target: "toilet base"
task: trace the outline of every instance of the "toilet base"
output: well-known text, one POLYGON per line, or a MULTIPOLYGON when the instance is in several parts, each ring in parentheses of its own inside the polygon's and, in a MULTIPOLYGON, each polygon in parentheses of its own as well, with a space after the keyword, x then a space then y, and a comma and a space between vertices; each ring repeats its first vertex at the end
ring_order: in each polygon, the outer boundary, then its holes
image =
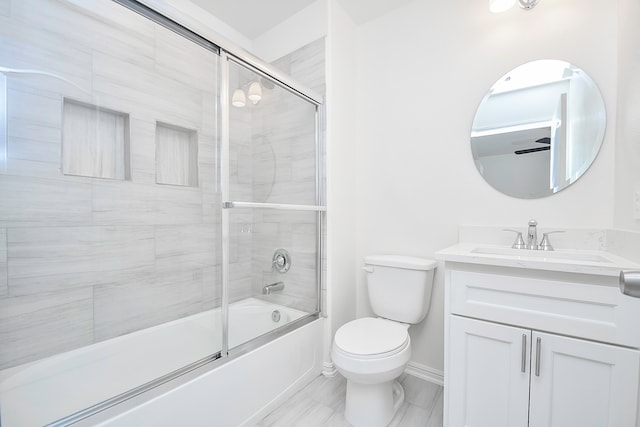
POLYGON ((404 391, 399 382, 394 380, 376 384, 364 384, 358 383, 348 380, 347 385, 345 411, 345 417, 347 421, 355 427, 383 427, 387 426, 394 416, 397 411, 404 401, 404 391))

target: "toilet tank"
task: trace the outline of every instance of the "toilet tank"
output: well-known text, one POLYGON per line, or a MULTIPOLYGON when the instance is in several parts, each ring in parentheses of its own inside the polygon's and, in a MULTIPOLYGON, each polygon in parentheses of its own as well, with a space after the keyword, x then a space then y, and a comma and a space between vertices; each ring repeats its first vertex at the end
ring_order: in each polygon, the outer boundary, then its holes
POLYGON ((371 255, 364 258, 365 270, 367 274, 367 285, 370 303, 375 314, 381 317, 400 322, 414 324, 421 322, 425 317, 429 309, 434 277, 434 271, 437 265, 437 261, 429 259, 406 256, 388 255, 371 255))

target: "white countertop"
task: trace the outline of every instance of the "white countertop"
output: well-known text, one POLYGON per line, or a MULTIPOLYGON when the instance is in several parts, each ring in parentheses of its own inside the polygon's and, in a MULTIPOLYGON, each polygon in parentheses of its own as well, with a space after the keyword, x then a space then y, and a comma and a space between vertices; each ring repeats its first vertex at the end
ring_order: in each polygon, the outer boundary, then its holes
POLYGON ((436 252, 436 259, 444 261, 530 269, 610 276, 619 276, 621 270, 640 270, 640 264, 634 262, 608 252, 589 250, 558 250, 549 252, 521 249, 512 249, 508 246, 472 243, 460 243, 436 252))

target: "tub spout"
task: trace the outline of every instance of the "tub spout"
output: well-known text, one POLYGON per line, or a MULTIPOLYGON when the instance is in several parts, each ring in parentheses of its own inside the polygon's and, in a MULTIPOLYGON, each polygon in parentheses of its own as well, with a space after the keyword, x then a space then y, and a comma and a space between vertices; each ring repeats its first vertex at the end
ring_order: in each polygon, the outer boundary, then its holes
POLYGON ((268 295, 275 291, 280 291, 284 289, 284 283, 282 282, 277 282, 272 284, 266 285, 263 288, 263 294, 268 295))

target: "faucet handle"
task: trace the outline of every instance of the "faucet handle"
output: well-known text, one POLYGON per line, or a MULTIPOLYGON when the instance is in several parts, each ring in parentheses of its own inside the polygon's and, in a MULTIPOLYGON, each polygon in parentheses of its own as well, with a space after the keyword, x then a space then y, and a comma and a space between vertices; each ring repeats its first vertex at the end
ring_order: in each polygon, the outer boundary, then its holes
POLYGON ((557 233, 562 233, 565 231, 561 230, 556 230, 558 231, 552 231, 543 233, 543 237, 538 247, 539 250, 548 251, 554 251, 554 249, 550 243, 548 235, 550 234, 557 233))
POLYGON ((516 239, 512 246, 513 249, 525 249, 526 245, 523 239, 522 232, 518 231, 519 230, 507 229, 503 229, 503 231, 507 231, 516 233, 517 234, 516 239))

